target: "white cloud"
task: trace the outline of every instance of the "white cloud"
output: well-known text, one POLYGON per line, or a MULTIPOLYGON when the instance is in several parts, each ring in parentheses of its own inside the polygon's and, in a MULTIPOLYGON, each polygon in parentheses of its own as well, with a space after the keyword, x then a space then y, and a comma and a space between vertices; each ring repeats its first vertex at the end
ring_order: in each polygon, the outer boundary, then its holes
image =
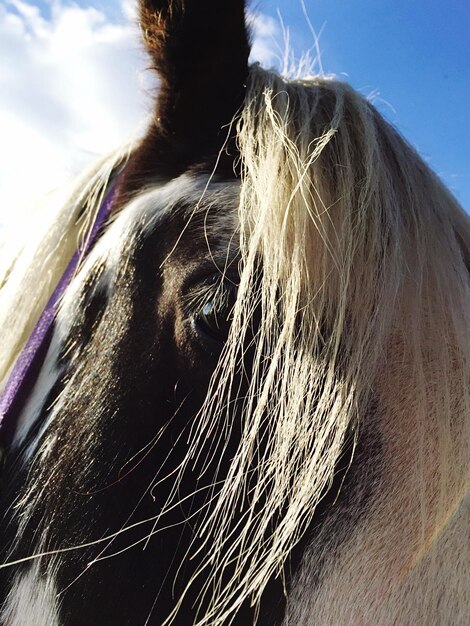
POLYGON ((270 16, 260 13, 249 14, 249 22, 253 36, 253 43, 251 52, 250 61, 256 61, 267 67, 277 67, 281 64, 282 51, 280 46, 281 32, 279 22, 270 16))
POLYGON ((37 7, 22 0, 8 0, 7 4, 0 6, 0 143, 0 220, 7 220, 9 215, 31 198, 65 182, 88 161, 122 143, 138 130, 146 116, 149 106, 142 87, 144 76, 145 58, 140 49, 137 28, 131 21, 113 22, 95 8, 83 8, 57 0, 52 1, 50 19, 44 18, 37 7))
MULTIPOLYGON (((49 0, 50 14, 47 18, 31 0, 6 0, 0 7, 0 197, 0 224, 18 213, 18 208, 32 202, 33 198, 67 181, 89 161, 123 143, 143 129, 151 104, 150 94, 154 86, 140 42, 136 21, 136 0, 121 0, 121 18, 113 18, 92 6, 81 7, 67 0, 49 0)), ((273 19, 259 14, 253 18, 254 43, 252 57, 266 65, 275 64, 278 29, 273 19)))

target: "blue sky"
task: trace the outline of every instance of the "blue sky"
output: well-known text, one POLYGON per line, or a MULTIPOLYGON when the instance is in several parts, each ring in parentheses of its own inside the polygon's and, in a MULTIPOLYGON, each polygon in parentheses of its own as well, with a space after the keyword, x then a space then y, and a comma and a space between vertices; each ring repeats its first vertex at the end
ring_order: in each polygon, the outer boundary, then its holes
MULTIPOLYGON (((470 0, 305 0, 308 13, 317 31, 324 27, 320 39, 324 71, 344 76, 354 87, 366 95, 377 89, 384 103, 376 103, 381 112, 394 123, 452 190, 466 209, 470 212, 470 0)), ((297 50, 310 46, 312 40, 299 0, 284 0, 280 2, 265 0, 259 3, 260 9, 274 15, 279 5, 284 21, 291 26, 293 42, 297 50)))
MULTIPOLYGON (((134 12, 136 0, 0 0, 0 130, 3 145, 0 149, 0 224, 2 208, 63 183, 92 159, 129 138, 142 123, 151 105, 146 61, 140 50, 134 12)), ((304 0, 308 15, 320 37, 323 70, 346 79, 365 96, 375 92, 375 105, 398 128, 451 189, 466 209, 470 211, 470 10, 470 0, 304 0)), ((276 62, 276 39, 283 45, 278 11, 290 33, 290 42, 297 56, 314 45, 314 39, 303 11, 301 0, 258 0, 252 7, 262 15, 255 28, 256 56, 268 65, 276 62)))

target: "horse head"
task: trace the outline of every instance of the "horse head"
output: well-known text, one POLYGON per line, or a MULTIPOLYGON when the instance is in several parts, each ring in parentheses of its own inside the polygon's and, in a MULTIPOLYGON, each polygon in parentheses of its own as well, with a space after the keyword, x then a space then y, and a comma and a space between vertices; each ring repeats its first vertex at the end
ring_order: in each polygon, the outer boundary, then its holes
MULTIPOLYGON (((468 600, 458 585, 469 571, 463 542, 467 507, 470 348, 469 225, 460 207, 420 158, 367 100, 339 81, 321 77, 289 80, 248 62, 250 47, 243 0, 141 0, 139 8, 144 43, 160 82, 153 115, 146 135, 126 152, 106 159, 72 197, 66 211, 51 217, 51 236, 21 275, 14 268, 8 279, 21 294, 47 271, 54 276, 65 266, 78 228, 93 222, 103 195, 111 193, 111 212, 63 295, 33 384, 20 408, 6 452, 3 495, 2 624, 58 626, 117 624, 245 625, 416 624, 464 624, 468 600)), ((16 338, 11 340, 10 363, 51 290, 50 281, 38 280, 38 297, 5 307, 16 338)))

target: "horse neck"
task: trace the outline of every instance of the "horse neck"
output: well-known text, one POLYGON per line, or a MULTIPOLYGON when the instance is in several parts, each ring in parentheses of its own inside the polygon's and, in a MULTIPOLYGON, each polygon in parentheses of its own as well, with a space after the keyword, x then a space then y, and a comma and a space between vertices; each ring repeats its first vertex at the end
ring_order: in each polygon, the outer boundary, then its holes
MULTIPOLYGON (((403 358, 403 347, 398 341, 387 356, 383 374, 377 382, 379 399, 367 429, 374 433, 375 453, 367 452, 367 461, 372 467, 363 469, 359 481, 365 485, 371 478, 375 481, 374 494, 356 524, 345 530, 347 538, 337 545, 338 529, 350 524, 361 504, 359 487, 345 507, 339 504, 312 544, 294 588, 284 624, 309 625, 314 614, 318 624, 387 626, 416 623, 431 626, 464 622, 470 611, 470 599, 465 588, 470 575, 470 496, 468 492, 468 476, 463 468, 468 467, 468 440, 464 435, 468 412, 464 399, 453 400, 454 418, 449 428, 439 423, 439 415, 432 415, 433 402, 427 402, 427 425, 420 424, 421 399, 411 384, 412 376, 403 358)), ((436 376, 440 366, 436 363, 436 376)))

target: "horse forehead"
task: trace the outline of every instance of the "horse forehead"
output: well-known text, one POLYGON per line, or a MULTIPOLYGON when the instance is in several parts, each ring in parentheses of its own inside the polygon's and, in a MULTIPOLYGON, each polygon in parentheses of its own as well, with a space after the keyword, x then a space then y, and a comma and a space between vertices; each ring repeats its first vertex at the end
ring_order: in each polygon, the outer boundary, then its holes
POLYGON ((238 180, 216 180, 206 175, 184 174, 168 182, 160 182, 146 188, 128 203, 121 207, 93 249, 84 265, 82 274, 87 274, 93 266, 101 265, 109 269, 116 268, 135 246, 138 238, 144 239, 160 229, 164 231, 166 225, 173 224, 181 228, 181 236, 194 237, 206 235, 206 227, 211 228, 219 237, 231 239, 237 227, 238 219, 239 189, 240 184, 238 180))
POLYGON ((139 229, 143 235, 150 233, 170 220, 178 219, 188 222, 193 218, 210 213, 212 217, 217 217, 221 227, 224 223, 232 227, 236 221, 236 216, 239 199, 239 180, 218 180, 202 175, 184 174, 175 179, 146 188, 126 206, 122 208, 119 227, 125 230, 139 229))
MULTIPOLYGON (((58 315, 60 336, 63 340, 69 331, 71 322, 77 314, 77 303, 83 302, 83 295, 90 280, 106 294, 110 294, 122 267, 127 265, 139 245, 155 233, 161 233, 161 244, 170 252, 177 251, 171 258, 176 259, 189 252, 189 247, 184 245, 189 241, 200 242, 202 247, 210 241, 210 250, 207 254, 225 258, 228 247, 232 248, 238 221, 239 182, 235 179, 229 181, 209 179, 208 175, 185 174, 175 179, 149 186, 122 207, 114 216, 84 262, 78 274, 72 282, 63 298, 58 315), (218 242, 213 246, 212 233, 216 234, 218 242)), ((193 246, 192 256, 203 258, 193 246)))

